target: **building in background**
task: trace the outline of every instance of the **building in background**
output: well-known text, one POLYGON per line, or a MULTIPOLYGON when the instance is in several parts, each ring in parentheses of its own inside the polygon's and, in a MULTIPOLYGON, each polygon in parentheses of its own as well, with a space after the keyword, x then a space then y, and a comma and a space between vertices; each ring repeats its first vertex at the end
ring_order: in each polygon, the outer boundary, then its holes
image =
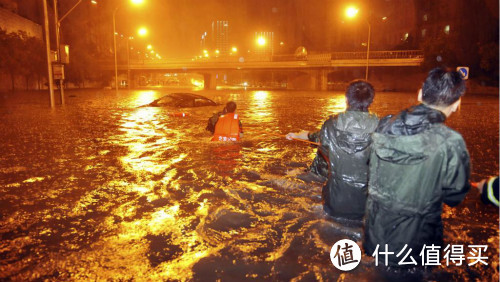
POLYGON ((229 40, 229 25, 228 21, 219 20, 212 22, 212 44, 214 55, 223 57, 228 56, 230 51, 229 40))
POLYGON ((205 32, 201 35, 200 40, 200 54, 202 54, 203 50, 207 50, 209 47, 207 43, 207 36, 208 38, 207 32, 205 32))
POLYGON ((0 0, 0 28, 4 30, 8 33, 21 31, 26 32, 27 35, 42 39, 42 29, 40 22, 39 6, 37 5, 37 1, 26 1, 4 0, 0 0))

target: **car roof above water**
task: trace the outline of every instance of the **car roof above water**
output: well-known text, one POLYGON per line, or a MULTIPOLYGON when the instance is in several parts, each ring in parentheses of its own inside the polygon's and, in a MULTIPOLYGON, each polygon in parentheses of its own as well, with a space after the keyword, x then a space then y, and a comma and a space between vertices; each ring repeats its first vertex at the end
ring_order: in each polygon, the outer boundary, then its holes
POLYGON ((189 98, 194 99, 198 98, 201 99, 208 99, 208 98, 203 96, 191 93, 171 93, 164 96, 170 96, 178 98, 187 99, 189 98))

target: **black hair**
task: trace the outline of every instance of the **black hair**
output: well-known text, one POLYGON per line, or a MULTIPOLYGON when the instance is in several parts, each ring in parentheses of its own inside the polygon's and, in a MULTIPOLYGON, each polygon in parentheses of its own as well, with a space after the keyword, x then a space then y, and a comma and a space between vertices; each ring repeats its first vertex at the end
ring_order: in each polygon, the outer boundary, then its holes
POLYGON ((364 111, 368 111, 369 107, 373 101, 375 93, 373 86, 368 82, 364 80, 354 80, 347 87, 345 95, 347 99, 348 109, 351 110, 364 111))
POLYGON ((422 87, 422 100, 427 104, 437 106, 448 106, 459 100, 461 96, 465 93, 465 82, 457 71, 448 71, 443 68, 434 68, 429 73, 422 87))
POLYGON ((226 113, 234 113, 237 107, 235 102, 231 101, 227 103, 225 107, 226 113))

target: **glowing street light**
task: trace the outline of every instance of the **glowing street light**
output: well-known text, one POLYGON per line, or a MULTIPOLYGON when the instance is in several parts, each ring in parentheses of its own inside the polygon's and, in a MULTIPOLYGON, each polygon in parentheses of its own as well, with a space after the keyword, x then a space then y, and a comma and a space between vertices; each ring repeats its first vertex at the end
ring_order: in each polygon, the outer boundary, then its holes
POLYGON ((257 43, 259 46, 263 46, 266 45, 266 39, 263 37, 258 37, 257 42, 257 43))
POLYGON ((148 32, 147 28, 143 27, 142 27, 140 28, 139 28, 137 33, 138 33, 139 36, 143 37, 147 35, 148 33, 148 32))
MULTIPOLYGON (((133 47, 130 47, 130 40, 133 40, 134 38, 133 36, 129 36, 127 39, 127 75, 128 89, 130 89, 130 50, 133 50, 133 47)), ((140 27, 137 32, 140 37, 143 37, 147 35, 147 29, 143 27, 140 27)))
POLYGON ((152 50, 152 45, 150 44, 147 45, 147 50, 152 50))
POLYGON ((231 51, 232 53, 236 53, 237 51, 237 47, 232 47, 231 51))
POLYGON ((352 6, 351 6, 346 9, 345 13, 348 18, 353 18, 357 16, 355 15, 357 15, 359 11, 356 7, 352 6))
MULTIPOLYGON (((117 61, 116 42, 116 33, 117 35, 116 28, 116 14, 119 9, 122 5, 118 5, 114 10, 112 15, 113 27, 113 33, 114 53, 115 73, 115 89, 117 93, 118 91, 118 74, 117 61)), ((135 5, 139 5, 143 4, 144 0, 130 0, 131 3, 135 5)))
MULTIPOLYGON (((365 19, 366 22, 368 26, 368 31, 367 50, 366 67, 365 76, 365 80, 368 80, 369 62, 370 43, 371 31, 371 26, 367 19, 365 19)), ((345 13, 347 18, 353 18, 357 16, 359 10, 355 7, 353 6, 351 6, 346 9, 345 13)))

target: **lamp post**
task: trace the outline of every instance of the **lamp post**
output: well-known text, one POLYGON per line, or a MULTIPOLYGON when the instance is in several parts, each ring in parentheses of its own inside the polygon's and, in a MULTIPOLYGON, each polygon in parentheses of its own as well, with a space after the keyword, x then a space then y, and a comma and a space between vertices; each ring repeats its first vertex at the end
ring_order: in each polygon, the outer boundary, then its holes
POLYGON ((44 22, 44 31, 45 36, 46 52, 48 71, 48 84, 51 108, 55 108, 55 103, 53 87, 53 76, 51 63, 50 52, 50 42, 48 13, 47 6, 47 2, 48 1, 44 0, 42 2, 43 6, 44 22))
MULTIPOLYGON (((116 34, 117 36, 116 27, 116 14, 119 9, 122 5, 118 5, 114 10, 112 15, 113 29, 113 37, 114 55, 114 59, 115 79, 115 89, 117 93, 118 91, 118 74, 117 61, 116 42, 116 34)), ((132 4, 136 5, 140 5, 145 1, 143 0, 130 0, 132 4)))
POLYGON ((366 68, 365 75, 365 80, 368 80, 369 66, 369 59, 370 49, 371 31, 371 27, 370 23, 366 20, 366 22, 368 25, 368 33, 367 50, 366 68))
MULTIPOLYGON (((53 4, 54 12, 56 27, 56 40, 57 60, 60 64, 61 62, 60 37, 60 32, 61 22, 84 0, 78 0, 78 2, 73 5, 60 19, 58 16, 58 8, 57 0, 53 0, 53 4)), ((60 90, 61 104, 65 105, 64 94, 64 84, 61 78, 60 86, 60 90)), ((94 0, 90 1, 94 5, 98 3, 94 0)))
MULTIPOLYGON (((369 66, 369 56, 370 50, 371 30, 371 26, 368 20, 366 18, 365 21, 367 23, 368 27, 368 35, 367 48, 366 63, 365 80, 368 80, 369 66)), ((348 18, 352 18, 356 17, 359 11, 356 7, 348 7, 345 12, 345 13, 348 18)))
POLYGON ((118 91, 118 76, 117 61, 116 42, 116 13, 118 10, 120 6, 118 6, 114 9, 112 18, 113 26, 113 35, 114 53, 114 61, 115 79, 115 89, 117 93, 118 91))
POLYGON ((134 38, 129 36, 127 39, 127 87, 129 91, 130 89, 130 46, 129 42, 134 38))
MULTIPOLYGON (((130 40, 134 40, 134 37, 128 35, 126 43, 127 53, 127 87, 129 91, 130 89, 130 81, 131 83, 130 76, 130 40)), ((143 37, 147 35, 148 32, 146 28, 144 27, 140 27, 142 28, 139 28, 137 33, 139 37, 143 37)))

